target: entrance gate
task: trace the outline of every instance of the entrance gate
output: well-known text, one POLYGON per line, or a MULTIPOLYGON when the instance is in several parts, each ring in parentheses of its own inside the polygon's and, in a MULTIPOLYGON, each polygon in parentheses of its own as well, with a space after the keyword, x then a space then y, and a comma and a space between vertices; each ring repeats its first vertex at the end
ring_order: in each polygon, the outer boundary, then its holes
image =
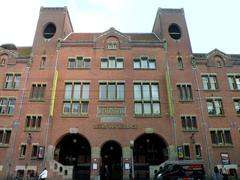
POLYGON ((168 159, 167 148, 167 146, 165 142, 161 137, 156 134, 144 134, 137 138, 134 143, 133 153, 134 155, 134 166, 135 178, 141 180, 146 180, 150 179, 150 177, 149 166, 158 165, 168 159))
POLYGON ((60 140, 56 147, 54 155, 54 159, 60 163, 64 165, 68 165, 73 166, 73 174, 72 179, 75 180, 81 179, 82 180, 88 180, 90 179, 90 175, 91 155, 91 150, 90 145, 86 138, 82 136, 79 134, 67 134, 60 140))
POLYGON ((101 180, 121 180, 122 178, 122 167, 121 163, 122 155, 122 149, 120 145, 117 142, 113 141, 107 141, 103 146, 101 150, 102 163, 101 170, 101 180))

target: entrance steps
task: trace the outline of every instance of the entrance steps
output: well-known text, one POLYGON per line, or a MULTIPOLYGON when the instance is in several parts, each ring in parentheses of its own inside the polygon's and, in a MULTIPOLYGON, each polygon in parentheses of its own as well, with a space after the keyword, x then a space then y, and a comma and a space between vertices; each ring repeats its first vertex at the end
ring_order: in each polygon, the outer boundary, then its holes
POLYGON ((65 180, 70 179, 68 180, 72 179, 73 167, 74 166, 67 166, 63 165, 60 163, 54 160, 53 160, 49 162, 50 166, 50 171, 51 169, 54 174, 54 176, 54 178, 65 179, 65 180), (59 176, 57 177, 55 177, 55 176, 59 176))

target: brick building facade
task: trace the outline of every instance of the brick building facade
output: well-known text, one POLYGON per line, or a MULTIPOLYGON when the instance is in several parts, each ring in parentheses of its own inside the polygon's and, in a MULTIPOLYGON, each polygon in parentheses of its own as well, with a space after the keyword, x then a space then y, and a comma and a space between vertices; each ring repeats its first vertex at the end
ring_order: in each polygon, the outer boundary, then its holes
POLYGON ((48 168, 50 178, 61 179, 102 179, 107 168, 111 179, 128 179, 132 171, 136 179, 153 177, 154 171, 164 160, 188 159, 204 162, 209 175, 215 165, 230 164, 226 166, 235 169, 240 163, 239 155, 240 147, 240 124, 239 120, 240 110, 240 54, 226 54, 216 49, 206 54, 194 53, 192 51, 183 9, 158 9, 152 32, 148 33, 123 33, 111 28, 102 33, 78 33, 74 32, 68 12, 66 8, 47 8, 41 7, 40 14, 32 47, 16 47, 12 45, 2 45, 0 49, 0 69, 1 75, 0 82, 1 86, 0 93, 0 157, 0 177, 24 176, 39 172, 44 167, 48 168))

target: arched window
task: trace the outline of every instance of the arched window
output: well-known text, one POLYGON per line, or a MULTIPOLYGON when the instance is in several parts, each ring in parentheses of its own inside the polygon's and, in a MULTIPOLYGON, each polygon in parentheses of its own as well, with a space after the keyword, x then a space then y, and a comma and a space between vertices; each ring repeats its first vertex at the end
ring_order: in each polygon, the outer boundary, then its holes
POLYGON ((182 70, 183 68, 183 64, 182 57, 178 56, 177 59, 177 68, 182 70))

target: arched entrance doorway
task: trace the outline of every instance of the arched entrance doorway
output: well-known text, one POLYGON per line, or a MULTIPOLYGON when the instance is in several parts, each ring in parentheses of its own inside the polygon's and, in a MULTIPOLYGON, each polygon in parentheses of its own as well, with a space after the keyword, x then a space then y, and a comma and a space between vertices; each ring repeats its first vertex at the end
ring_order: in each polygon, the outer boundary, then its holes
POLYGON ((54 155, 54 159, 60 163, 64 165, 71 166, 73 166, 73 174, 72 178, 73 180, 82 179, 86 180, 90 179, 90 175, 91 155, 91 148, 89 143, 86 138, 82 136, 79 134, 67 134, 60 140, 56 147, 54 155))
POLYGON ((117 142, 113 141, 108 141, 102 146, 101 151, 102 164, 101 169, 101 180, 121 180, 122 178, 122 167, 121 163, 122 155, 122 149, 120 145, 117 142))
POLYGON ((146 180, 150 178, 149 170, 150 166, 158 165, 168 159, 168 156, 167 145, 164 140, 159 136, 156 134, 143 134, 135 140, 133 150, 135 173, 135 178, 139 180, 146 180))

